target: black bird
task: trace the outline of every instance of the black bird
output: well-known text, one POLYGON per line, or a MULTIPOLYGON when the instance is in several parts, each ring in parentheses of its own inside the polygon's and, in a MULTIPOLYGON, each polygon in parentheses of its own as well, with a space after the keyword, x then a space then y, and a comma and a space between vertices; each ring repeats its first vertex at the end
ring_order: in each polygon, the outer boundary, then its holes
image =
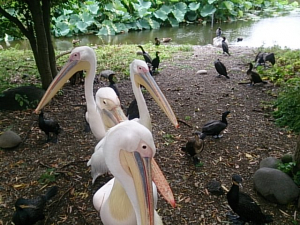
POLYGON ((50 137, 50 132, 55 134, 56 136, 54 140, 52 141, 56 143, 57 141, 57 137, 59 133, 61 130, 60 126, 59 126, 58 122, 51 119, 46 119, 45 120, 44 115, 42 110, 39 115, 39 121, 38 119, 39 128, 43 131, 44 131, 47 136, 47 138, 46 142, 49 142, 51 140, 50 137))
POLYGON ((229 49, 228 48, 228 44, 224 41, 226 41, 226 37, 223 37, 222 44, 223 54, 226 53, 230 56, 229 49))
POLYGON ((222 31, 220 27, 218 27, 216 31, 216 36, 219 37, 222 35, 222 31))
POLYGON ((222 75, 229 79, 230 78, 227 74, 227 70, 224 64, 218 59, 214 62, 214 64, 215 68, 219 74, 219 77, 222 75))
POLYGON ((120 93, 117 86, 115 82, 115 74, 110 74, 108 77, 109 83, 109 87, 113 89, 120 100, 120 93))
POLYGON ((243 41, 243 38, 237 38, 237 42, 239 42, 243 41))
POLYGON ((156 56, 152 61, 152 70, 153 74, 158 68, 160 63, 159 53, 161 52, 157 51, 156 52, 156 56))
POLYGON ((231 111, 227 111, 222 114, 222 120, 214 120, 210 121, 203 126, 202 129, 202 133, 213 136, 216 138, 220 138, 223 137, 219 134, 227 127, 228 123, 227 122, 227 117, 230 112, 231 111))
POLYGON ((139 112, 137 102, 135 98, 130 104, 127 110, 126 115, 130 121, 131 120, 137 118, 141 117, 139 116, 139 112))
POLYGON ((193 133, 194 135, 194 139, 187 142, 185 147, 181 147, 181 150, 189 154, 193 159, 194 164, 196 165, 200 162, 199 158, 200 153, 204 150, 204 140, 206 136, 207 135, 198 131, 197 131, 193 133))
POLYGON ((53 186, 44 194, 46 195, 40 195, 33 199, 27 199, 21 198, 17 199, 16 203, 15 204, 15 208, 16 210, 13 216, 12 220, 15 225, 32 225, 36 223, 37 221, 42 220, 45 218, 44 211, 45 205, 46 207, 46 202, 56 195, 58 191, 58 187, 57 186, 53 186))
POLYGON ((253 64, 251 63, 249 63, 249 69, 247 70, 247 74, 250 80, 250 84, 253 85, 256 83, 261 83, 266 84, 267 82, 262 80, 259 74, 253 71, 252 72, 253 66, 253 64))
POLYGON ((270 62, 273 66, 274 65, 276 61, 275 62, 275 57, 274 53, 263 53, 259 52, 256 56, 254 61, 256 62, 255 68, 256 67, 259 65, 263 65, 262 64, 265 66, 266 66, 266 62, 270 62))
POLYGON ((155 38, 155 45, 158 46, 160 45, 160 41, 156 36, 155 38))
POLYGON ((142 51, 145 62, 149 65, 150 63, 152 66, 152 59, 150 55, 146 52, 144 50, 142 46, 140 45, 137 46, 142 50, 142 51))
POLYGON ((236 174, 232 176, 232 186, 229 192, 227 193, 227 197, 228 203, 232 210, 239 216, 239 220, 245 223, 246 222, 252 222, 256 224, 260 224, 271 223, 273 220, 271 215, 264 215, 259 206, 248 194, 240 192, 239 189, 239 185, 241 185, 242 181, 242 177, 236 174))

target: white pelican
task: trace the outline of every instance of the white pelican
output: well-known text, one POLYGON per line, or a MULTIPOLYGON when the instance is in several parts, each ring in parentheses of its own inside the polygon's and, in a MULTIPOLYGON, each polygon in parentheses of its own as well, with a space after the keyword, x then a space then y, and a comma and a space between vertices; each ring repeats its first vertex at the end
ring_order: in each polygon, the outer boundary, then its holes
POLYGON ((106 163, 110 171, 115 177, 96 192, 93 198, 93 202, 94 206, 100 214, 101 219, 104 225, 161 225, 162 221, 154 209, 156 207, 157 193, 153 191, 153 185, 151 181, 151 161, 155 154, 156 150, 152 135, 146 127, 132 120, 123 122, 115 126, 108 131, 102 146, 106 163))
MULTIPOLYGON (((96 56, 94 50, 91 48, 86 46, 82 46, 73 49, 70 56, 68 61, 51 83, 35 111, 37 113, 49 102, 58 91, 67 81, 72 75, 78 71, 84 70, 86 71, 85 84, 85 95, 87 106, 86 120, 87 120, 93 133, 97 140, 101 140, 105 136, 106 130, 104 125, 113 122, 103 122, 95 101, 93 91, 93 85, 95 76, 96 68, 96 56)), ((114 117, 117 121, 120 115, 114 114, 120 112, 121 109, 116 109, 116 107, 120 107, 120 103, 119 100, 116 100, 116 95, 114 92, 110 92, 110 95, 106 94, 106 98, 104 100, 115 104, 114 110, 109 112, 111 113, 109 117, 106 117, 106 119, 114 117)))

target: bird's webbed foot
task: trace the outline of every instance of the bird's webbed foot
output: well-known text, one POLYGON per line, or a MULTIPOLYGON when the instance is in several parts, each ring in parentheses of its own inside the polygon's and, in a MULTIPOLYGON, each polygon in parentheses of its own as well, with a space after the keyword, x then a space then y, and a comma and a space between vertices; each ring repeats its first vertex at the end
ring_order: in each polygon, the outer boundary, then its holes
POLYGON ((223 137, 223 135, 219 135, 221 134, 217 135, 214 135, 213 138, 218 139, 223 137))

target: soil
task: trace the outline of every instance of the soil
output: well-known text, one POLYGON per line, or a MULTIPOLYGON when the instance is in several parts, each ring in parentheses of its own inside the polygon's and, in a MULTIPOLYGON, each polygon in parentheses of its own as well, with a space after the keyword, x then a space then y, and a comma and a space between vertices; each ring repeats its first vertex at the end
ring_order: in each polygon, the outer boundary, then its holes
MULTIPOLYGON (((178 52, 172 59, 167 60, 161 59, 160 73, 154 77, 156 81, 168 100, 180 122, 180 127, 175 129, 150 96, 146 92, 144 95, 152 117, 153 133, 157 149, 156 160, 171 186, 177 203, 174 209, 159 196, 157 211, 166 225, 185 224, 191 225, 208 224, 222 224, 230 223, 226 215, 230 210, 225 195, 218 196, 210 194, 205 186, 212 180, 220 181, 227 189, 231 188, 231 175, 238 172, 243 178, 243 191, 249 193, 261 206, 264 212, 274 216, 274 224, 293 224, 292 220, 300 221, 296 203, 288 205, 276 205, 265 200, 254 191, 252 178, 262 159, 271 156, 280 158, 284 153, 293 153, 296 145, 296 136, 276 126, 270 112, 273 110, 270 103, 276 96, 277 87, 271 84, 250 86, 240 82, 248 82, 246 74, 247 64, 255 58, 255 49, 236 47, 230 47, 231 56, 223 55, 221 49, 210 46, 195 46, 193 51, 178 52), (231 110, 228 120, 228 127, 223 133, 223 138, 217 139, 208 136, 205 140, 205 148, 201 155, 203 166, 195 167, 191 158, 180 150, 192 136, 192 132, 200 130, 204 123, 213 119, 220 119, 222 112, 231 110), (213 64, 217 57, 226 65, 230 78, 218 77, 213 64), (195 74, 200 69, 208 70, 206 75, 195 74)), ((0 111, 0 130, 12 129, 21 136, 23 143, 15 149, 1 151, 0 202, 0 224, 10 224, 16 199, 20 197, 28 198, 45 193, 48 186, 58 185, 60 191, 48 204, 45 211, 45 219, 37 224, 102 224, 98 213, 93 209, 92 198, 94 193, 112 177, 108 175, 98 178, 93 186, 91 182, 90 169, 86 164, 92 153, 97 142, 91 132, 84 132, 85 122, 84 118, 85 104, 83 85, 74 85, 66 84, 63 89, 63 94, 55 97, 52 102, 45 107, 45 116, 59 121, 63 131, 58 138, 58 143, 45 143, 46 135, 38 129, 37 117, 31 110, 19 111, 0 111), (48 174, 43 183, 38 180, 48 174)), ((121 94, 121 102, 125 109, 133 99, 130 80, 120 80, 118 87, 121 94)), ((105 79, 94 85, 95 91, 98 87, 108 85, 105 79)))

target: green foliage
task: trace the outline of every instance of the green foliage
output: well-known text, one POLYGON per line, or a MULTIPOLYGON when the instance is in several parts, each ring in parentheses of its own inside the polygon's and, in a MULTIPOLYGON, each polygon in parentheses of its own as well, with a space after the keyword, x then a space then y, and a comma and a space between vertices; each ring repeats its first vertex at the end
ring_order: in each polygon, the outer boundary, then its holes
POLYGON ((60 173, 56 173, 54 168, 49 168, 45 170, 47 171, 46 172, 42 174, 38 180, 39 183, 44 184, 48 184, 52 182, 55 182, 56 178, 59 174, 60 173))
POLYGON ((278 169, 292 177, 293 180, 297 186, 300 186, 300 171, 296 171, 296 163, 294 162, 291 162, 287 163, 279 163, 277 169, 278 169))
POLYGON ((15 99, 19 104, 22 107, 27 109, 31 108, 35 108, 38 104, 38 100, 30 101, 29 101, 27 96, 25 95, 15 94, 15 99))

